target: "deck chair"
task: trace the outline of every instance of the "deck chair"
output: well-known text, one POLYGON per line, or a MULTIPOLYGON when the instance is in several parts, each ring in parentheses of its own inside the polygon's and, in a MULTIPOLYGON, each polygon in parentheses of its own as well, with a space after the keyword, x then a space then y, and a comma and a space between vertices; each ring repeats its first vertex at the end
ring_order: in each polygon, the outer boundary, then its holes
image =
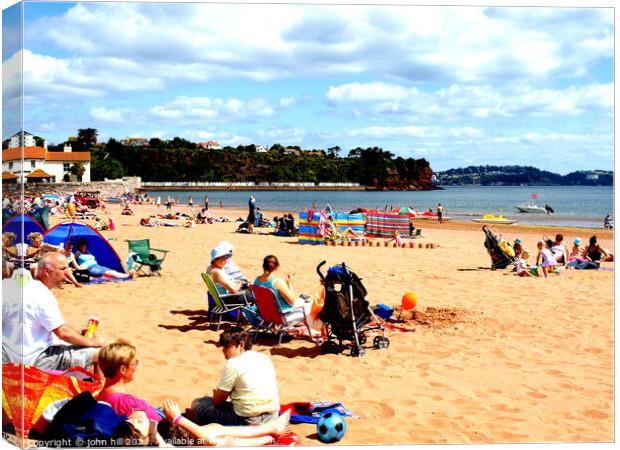
POLYGON ((215 285, 211 277, 208 273, 202 273, 201 275, 208 289, 208 293, 215 303, 215 307, 209 310, 209 316, 210 320, 209 325, 213 324, 213 317, 217 316, 218 318, 216 331, 219 331, 222 317, 225 314, 242 310, 251 310, 244 294, 220 294, 215 285))
POLYGON ((254 327, 254 341, 256 341, 258 334, 261 330, 275 333, 278 338, 278 346, 280 345, 283 335, 287 333, 287 329, 296 325, 301 324, 305 325, 308 331, 308 335, 312 340, 312 333, 303 307, 296 307, 283 313, 275 293, 272 289, 265 287, 252 284, 249 286, 254 295, 255 302, 261 319, 260 323, 254 327), (301 310, 302 315, 300 319, 295 320, 291 320, 292 313, 298 312, 296 311, 301 310))
POLYGON ((422 237, 422 229, 416 227, 414 235, 411 237, 415 238, 419 238, 422 237))
POLYGON ((135 265, 137 271, 149 276, 156 275, 161 276, 160 272, 162 264, 166 256, 169 251, 150 247, 150 239, 143 239, 141 240, 128 240, 129 251, 134 253, 133 258, 135 265), (151 252, 158 252, 162 254, 161 258, 151 252), (146 269, 148 266, 149 272, 147 273, 146 269))

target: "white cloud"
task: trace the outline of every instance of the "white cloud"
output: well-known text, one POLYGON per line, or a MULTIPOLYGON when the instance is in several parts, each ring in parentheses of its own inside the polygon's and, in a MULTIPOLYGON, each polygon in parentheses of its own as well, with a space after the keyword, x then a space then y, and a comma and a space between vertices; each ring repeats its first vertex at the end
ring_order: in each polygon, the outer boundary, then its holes
POLYGON ((106 122, 121 123, 125 121, 126 119, 122 110, 115 110, 104 107, 92 107, 90 110, 90 116, 94 119, 106 122))
POLYGON ((262 117, 270 117, 275 113, 277 106, 272 105, 268 100, 260 98, 256 98, 245 101, 233 98, 227 99, 204 97, 196 97, 180 96, 167 103, 150 107, 149 112, 153 117, 165 119, 178 119, 194 121, 207 120, 227 121, 234 120, 251 120, 262 117))
POLYGON ((613 12, 609 10, 569 10, 569 15, 552 8, 518 8, 490 9, 471 7, 288 5, 101 3, 80 3, 61 16, 41 18, 27 28, 26 42, 53 44, 69 56, 64 57, 75 75, 88 76, 88 69, 101 60, 107 65, 118 64, 126 70, 117 71, 118 86, 109 80, 110 88, 121 89, 127 78, 144 77, 146 82, 134 84, 156 88, 173 80, 205 81, 221 78, 264 80, 305 76, 364 73, 413 80, 491 83, 517 79, 539 80, 554 75, 573 77, 599 58, 613 56, 613 12), (535 19, 535 15, 545 16, 546 23, 535 19))
POLYGON ((500 89, 489 86, 454 85, 434 91, 422 91, 415 87, 407 88, 403 86, 381 82, 353 83, 330 87, 325 96, 326 102, 333 106, 354 106, 355 110, 363 109, 358 115, 414 115, 418 117, 435 117, 439 116, 457 118, 469 117, 478 118, 522 116, 545 117, 561 115, 576 115, 595 112, 606 114, 611 114, 613 106, 613 84, 592 84, 584 86, 572 86, 565 89, 537 89, 517 86, 500 89))

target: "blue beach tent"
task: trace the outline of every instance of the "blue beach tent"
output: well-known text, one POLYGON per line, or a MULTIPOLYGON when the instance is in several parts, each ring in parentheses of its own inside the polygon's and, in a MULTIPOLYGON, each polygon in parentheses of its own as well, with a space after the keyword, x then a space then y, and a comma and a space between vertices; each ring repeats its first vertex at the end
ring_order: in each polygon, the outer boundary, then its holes
POLYGON ((85 239, 88 245, 89 253, 95 256, 98 264, 120 272, 125 271, 119 256, 104 236, 88 224, 75 222, 66 222, 57 225, 47 231, 44 237, 44 242, 54 245, 62 244, 66 247, 67 242, 71 242, 74 247, 74 251, 77 250, 77 242, 81 239, 85 239))
POLYGON ((29 245, 32 244, 27 237, 31 232, 38 232, 43 235, 45 231, 41 225, 37 221, 27 214, 23 213, 19 213, 10 218, 2 227, 2 233, 9 232, 13 232, 17 237, 14 243, 19 243, 23 242, 29 245), (23 236, 22 233, 22 223, 23 225, 23 236))

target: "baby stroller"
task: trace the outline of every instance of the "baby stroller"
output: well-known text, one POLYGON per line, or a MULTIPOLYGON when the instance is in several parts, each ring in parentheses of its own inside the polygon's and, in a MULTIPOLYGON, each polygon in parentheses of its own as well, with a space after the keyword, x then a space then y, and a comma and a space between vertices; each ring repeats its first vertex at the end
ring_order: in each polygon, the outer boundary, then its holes
POLYGON ((509 255, 502 250, 499 244, 501 236, 495 234, 486 226, 481 227, 485 233, 486 237, 484 245, 491 257, 493 270, 498 269, 503 269, 512 264, 516 266, 516 262, 515 258, 509 255))
POLYGON ((352 345, 350 352, 351 356, 363 356, 365 352, 363 345, 367 342, 366 332, 377 330, 381 331, 381 335, 377 335, 372 342, 375 349, 389 348, 389 340, 385 335, 385 329, 378 321, 365 298, 367 292, 360 279, 344 262, 340 265, 330 267, 324 277, 320 269, 327 261, 323 261, 317 267, 317 272, 322 280, 325 290, 325 300, 323 309, 318 316, 325 324, 327 337, 327 341, 323 344, 322 349, 326 352, 343 349, 343 341, 349 341, 352 345), (374 319, 375 325, 368 325, 374 319), (339 342, 337 345, 334 341, 336 338, 339 342))

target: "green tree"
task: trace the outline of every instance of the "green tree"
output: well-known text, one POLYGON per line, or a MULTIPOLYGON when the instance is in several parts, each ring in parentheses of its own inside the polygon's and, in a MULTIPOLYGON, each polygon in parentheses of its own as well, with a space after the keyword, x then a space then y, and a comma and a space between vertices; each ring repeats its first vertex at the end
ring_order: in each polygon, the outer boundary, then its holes
POLYGON ((71 166, 70 170, 71 174, 76 175, 79 182, 80 181, 81 182, 86 170, 84 163, 80 161, 78 161, 71 166))
POLYGON ((83 129, 78 129, 78 137, 77 135, 78 140, 82 145, 85 150, 97 144, 98 129, 90 128, 85 128, 83 129))

